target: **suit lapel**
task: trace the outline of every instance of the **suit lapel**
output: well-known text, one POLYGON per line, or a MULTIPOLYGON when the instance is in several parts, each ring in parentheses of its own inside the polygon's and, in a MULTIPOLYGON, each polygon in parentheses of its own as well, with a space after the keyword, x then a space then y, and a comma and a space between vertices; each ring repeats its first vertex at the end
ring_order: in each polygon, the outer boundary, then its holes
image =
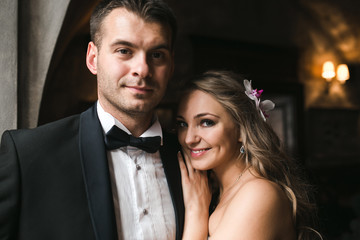
POLYGON ((164 145, 160 148, 160 152, 162 161, 168 184, 174 207, 176 219, 176 239, 180 240, 182 236, 184 220, 184 209, 183 196, 181 184, 181 178, 179 166, 177 159, 177 153, 179 150, 179 145, 175 137, 170 135, 171 134, 164 133, 164 142, 163 140, 164 145))
MULTIPOLYGON (((97 116, 96 105, 80 115, 80 141, 79 139, 82 166, 85 185, 92 222, 97 240, 113 240, 117 239, 116 223, 113 202, 108 164, 104 142, 103 131, 97 116)), ((176 218, 176 239, 180 240, 182 236, 184 220, 184 207, 181 183, 181 178, 180 171, 177 159, 177 154, 179 147, 176 138, 169 134, 164 133, 164 145, 160 148, 160 152, 168 184, 174 207, 176 218)))
POLYGON ((97 116, 96 105, 94 106, 80 115, 80 127, 79 131, 80 139, 79 141, 84 180, 92 222, 97 240, 113 240, 117 239, 116 223, 113 202, 108 164, 104 142, 103 131, 97 116))

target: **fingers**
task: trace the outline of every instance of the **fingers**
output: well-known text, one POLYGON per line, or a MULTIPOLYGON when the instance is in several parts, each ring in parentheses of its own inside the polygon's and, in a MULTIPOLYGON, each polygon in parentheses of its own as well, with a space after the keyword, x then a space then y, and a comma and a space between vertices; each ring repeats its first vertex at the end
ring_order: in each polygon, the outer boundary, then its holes
POLYGON ((195 169, 193 169, 191 162, 189 158, 186 154, 186 152, 184 155, 185 161, 189 174, 189 175, 193 173, 195 169))
POLYGON ((207 171, 198 170, 194 168, 192 166, 190 158, 185 154, 182 155, 180 151, 178 153, 178 159, 182 177, 186 177, 187 179, 191 179, 195 177, 196 176, 202 176, 204 175, 207 179, 206 172, 207 171))
POLYGON ((188 178, 188 171, 183 159, 180 150, 178 153, 178 158, 180 170, 182 177, 183 178, 188 178))
POLYGON ((189 177, 192 177, 195 170, 195 169, 192 168, 191 162, 186 154, 182 155, 180 151, 178 153, 178 157, 180 168, 182 171, 186 171, 186 175, 189 177))

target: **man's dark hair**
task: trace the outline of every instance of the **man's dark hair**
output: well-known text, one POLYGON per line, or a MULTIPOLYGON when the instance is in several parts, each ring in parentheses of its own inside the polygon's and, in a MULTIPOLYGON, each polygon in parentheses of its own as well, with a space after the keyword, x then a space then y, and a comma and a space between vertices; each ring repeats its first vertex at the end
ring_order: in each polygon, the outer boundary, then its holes
POLYGON ((117 8, 125 8, 126 10, 135 14, 142 18, 146 22, 153 22, 161 24, 162 26, 169 27, 171 34, 171 48, 173 51, 177 30, 177 25, 175 16, 173 12, 167 4, 161 0, 103 0, 98 4, 94 10, 90 19, 90 29, 91 41, 93 41, 96 46, 100 47, 102 35, 101 30, 101 25, 105 17, 113 10, 117 8))

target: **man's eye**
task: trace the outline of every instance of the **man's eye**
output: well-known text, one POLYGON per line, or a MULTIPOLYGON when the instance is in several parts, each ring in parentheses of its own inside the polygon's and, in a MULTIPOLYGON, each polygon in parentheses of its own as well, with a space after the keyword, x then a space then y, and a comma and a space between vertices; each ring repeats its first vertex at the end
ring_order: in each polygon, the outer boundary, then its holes
POLYGON ((182 128, 187 127, 187 124, 183 121, 178 121, 177 120, 176 125, 178 128, 182 128))
POLYGON ((214 126, 215 124, 215 122, 211 120, 207 119, 203 119, 205 120, 201 120, 201 126, 208 127, 214 126))
POLYGON ((153 54, 152 52, 152 56, 155 60, 156 59, 162 58, 164 54, 160 52, 154 52, 153 54))
POLYGON ((130 54, 130 51, 127 49, 119 49, 118 52, 125 55, 126 54, 130 54))

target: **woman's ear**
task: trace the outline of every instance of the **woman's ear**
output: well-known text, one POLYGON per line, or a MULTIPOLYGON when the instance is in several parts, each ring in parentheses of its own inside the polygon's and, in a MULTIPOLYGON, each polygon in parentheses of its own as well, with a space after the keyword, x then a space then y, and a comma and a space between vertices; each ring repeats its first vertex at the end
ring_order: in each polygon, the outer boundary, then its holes
POLYGON ((238 127, 238 142, 242 143, 243 141, 242 140, 242 136, 241 138, 242 134, 242 132, 238 127))
POLYGON ((86 57, 86 64, 91 73, 95 75, 97 74, 97 64, 98 50, 94 43, 93 42, 89 42, 86 57))

